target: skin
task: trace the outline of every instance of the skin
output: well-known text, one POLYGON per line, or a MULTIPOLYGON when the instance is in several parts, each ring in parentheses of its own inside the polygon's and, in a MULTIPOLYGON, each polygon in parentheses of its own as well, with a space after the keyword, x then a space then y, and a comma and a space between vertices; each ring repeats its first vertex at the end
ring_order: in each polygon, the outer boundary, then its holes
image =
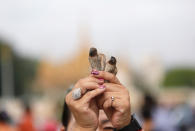
POLYGON ((115 75, 112 74, 104 71, 100 71, 96 74, 92 74, 85 78, 81 79, 76 83, 74 89, 73 87, 73 91, 76 88, 81 88, 82 96, 81 98, 77 100, 73 100, 72 97, 72 91, 66 96, 65 100, 72 113, 71 122, 69 123, 68 127, 68 131, 70 126, 69 125, 71 125, 71 129, 69 130, 78 131, 102 131, 107 129, 109 131, 108 129, 115 128, 119 129, 124 127, 130 123, 130 113, 131 115, 130 106, 130 100, 128 91, 120 82, 115 75), (112 96, 114 96, 114 101, 110 101, 112 96), (111 83, 104 83, 105 79, 111 83))
MULTIPOLYGON (((95 130, 98 131, 113 131, 114 128, 112 124, 107 117, 104 111, 103 110, 99 110, 99 124, 97 129, 95 130)), ((76 122, 73 116, 72 115, 70 121, 68 125, 67 130, 65 130, 66 128, 64 127, 61 128, 61 131, 72 131, 76 128, 75 127, 76 122)))

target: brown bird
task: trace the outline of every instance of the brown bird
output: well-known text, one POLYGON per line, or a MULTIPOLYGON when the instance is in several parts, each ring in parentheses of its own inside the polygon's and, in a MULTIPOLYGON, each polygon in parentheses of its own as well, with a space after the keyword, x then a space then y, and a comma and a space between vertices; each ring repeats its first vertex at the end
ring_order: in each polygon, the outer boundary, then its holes
POLYGON ((92 69, 95 69, 100 71, 104 71, 105 70, 106 62, 106 58, 104 54, 98 54, 98 52, 96 48, 92 47, 91 49, 90 47, 89 56, 89 61, 92 69))
POLYGON ((112 73, 115 75, 117 74, 117 69, 116 64, 117 62, 115 57, 111 56, 110 60, 106 63, 105 71, 112 73))

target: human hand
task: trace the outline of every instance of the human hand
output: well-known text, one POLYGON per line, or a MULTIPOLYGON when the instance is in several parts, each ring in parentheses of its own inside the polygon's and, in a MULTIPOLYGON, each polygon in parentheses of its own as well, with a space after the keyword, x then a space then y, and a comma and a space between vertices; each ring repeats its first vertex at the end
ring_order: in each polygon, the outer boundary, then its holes
POLYGON ((96 78, 92 77, 92 75, 90 75, 90 76, 83 79, 81 79, 76 83, 74 88, 73 89, 66 97, 66 102, 72 113, 74 117, 76 122, 76 126, 75 127, 79 130, 96 130, 97 126, 98 126, 98 122, 99 110, 97 106, 96 102, 94 98, 99 95, 103 93, 105 90, 104 86, 103 86, 99 84, 103 84, 104 81, 100 79, 100 80, 96 78), (73 90, 78 88, 82 89, 81 90, 82 97, 80 99, 74 100, 72 96, 73 90))
POLYGON ((93 75, 96 78, 102 78, 105 80, 109 81, 111 83, 104 83, 103 85, 105 86, 106 90, 101 96, 98 96, 97 103, 99 108, 102 108, 106 114, 108 118, 111 122, 114 127, 118 129, 122 128, 129 124, 131 119, 130 100, 129 92, 128 91, 120 82, 115 75, 112 74, 108 72, 102 71, 96 71, 99 72, 93 75), (114 97, 114 100, 111 99, 111 97, 114 97))

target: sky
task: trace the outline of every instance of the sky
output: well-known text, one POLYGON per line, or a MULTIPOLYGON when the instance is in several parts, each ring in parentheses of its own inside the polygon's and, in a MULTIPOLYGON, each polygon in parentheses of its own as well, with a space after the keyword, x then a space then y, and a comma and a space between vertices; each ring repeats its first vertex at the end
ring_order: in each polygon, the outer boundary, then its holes
POLYGON ((7 1, 0 0, 0 38, 7 39, 17 52, 23 55, 43 59, 41 58, 46 58, 54 60, 60 60, 65 59, 75 52, 79 47, 79 33, 83 26, 86 30, 85 31, 89 33, 90 43, 102 51, 110 55, 127 57, 127 59, 133 63, 138 63, 146 57, 151 56, 156 57, 161 60, 165 66, 186 65, 195 66, 195 0, 16 0, 5 0, 7 1))

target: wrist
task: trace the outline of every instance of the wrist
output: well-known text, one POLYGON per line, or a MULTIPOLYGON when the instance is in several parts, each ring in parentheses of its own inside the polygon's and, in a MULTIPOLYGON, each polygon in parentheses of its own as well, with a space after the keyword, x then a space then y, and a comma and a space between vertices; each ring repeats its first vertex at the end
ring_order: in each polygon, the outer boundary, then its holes
POLYGON ((132 115, 131 117, 131 114, 128 120, 125 121, 127 122, 123 125, 122 129, 123 128, 131 124, 132 115))
POLYGON ((135 115, 134 113, 131 117, 131 119, 130 123, 126 126, 120 129, 114 130, 117 131, 142 131, 142 128, 138 121, 136 120, 135 115))
POLYGON ((121 122, 119 126, 115 128, 118 130, 123 128, 127 126, 131 123, 131 117, 132 119, 131 115, 128 115, 131 113, 127 114, 125 115, 127 116, 123 115, 123 119, 122 117, 121 122))
POLYGON ((131 116, 127 119, 129 120, 126 119, 124 123, 119 127, 116 129, 119 130, 131 124, 131 116))

